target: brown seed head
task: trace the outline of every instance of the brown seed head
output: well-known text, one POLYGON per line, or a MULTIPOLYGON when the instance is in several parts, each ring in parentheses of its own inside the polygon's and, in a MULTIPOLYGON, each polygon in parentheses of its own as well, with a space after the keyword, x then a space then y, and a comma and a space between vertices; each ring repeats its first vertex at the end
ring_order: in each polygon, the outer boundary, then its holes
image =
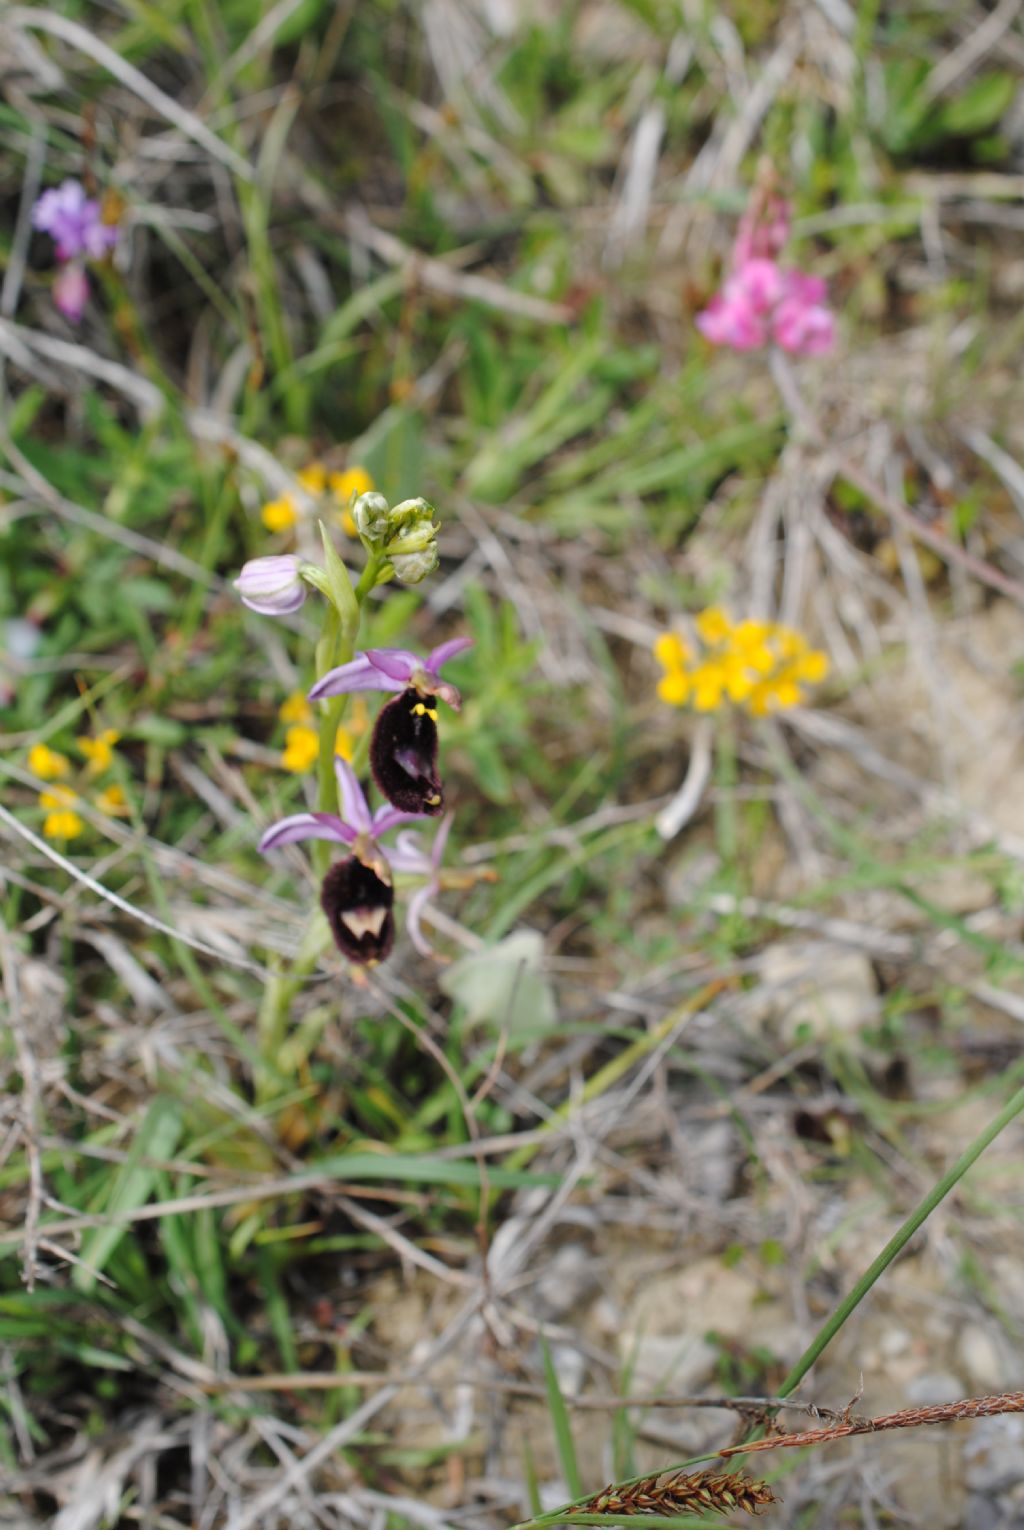
POLYGON ((619 1488, 611 1484, 579 1509, 584 1512, 630 1515, 668 1515, 686 1512, 726 1512, 742 1510, 753 1515, 778 1500, 767 1483, 748 1479, 740 1474, 703 1472, 694 1474, 679 1473, 663 1478, 656 1476, 619 1488))

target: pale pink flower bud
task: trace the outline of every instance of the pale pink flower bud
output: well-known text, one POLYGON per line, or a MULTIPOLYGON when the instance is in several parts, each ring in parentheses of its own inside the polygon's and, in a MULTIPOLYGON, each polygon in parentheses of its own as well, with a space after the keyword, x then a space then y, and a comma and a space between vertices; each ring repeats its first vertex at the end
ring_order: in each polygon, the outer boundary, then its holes
POLYGON ((80 265, 72 263, 62 267, 54 281, 53 290, 54 303, 60 313, 72 323, 77 323, 81 320, 90 292, 88 277, 80 265))
POLYGON ((246 562, 234 584, 244 604, 258 613, 273 616, 281 616, 293 613, 301 607, 306 597, 307 588, 300 574, 300 559, 294 555, 287 554, 256 558, 246 562))

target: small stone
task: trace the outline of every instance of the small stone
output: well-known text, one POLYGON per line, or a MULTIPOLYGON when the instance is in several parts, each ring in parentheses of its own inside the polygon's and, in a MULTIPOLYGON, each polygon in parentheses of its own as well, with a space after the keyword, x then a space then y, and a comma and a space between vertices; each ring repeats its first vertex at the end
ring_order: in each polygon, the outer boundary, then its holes
POLYGON ((957 1346, 957 1360, 970 1383, 970 1390, 981 1392, 999 1392, 1004 1384, 1005 1370, 1000 1347, 992 1335, 979 1324, 967 1324, 962 1331, 957 1346))
POLYGON ((623 1359, 632 1362, 634 1382, 637 1389, 646 1392, 659 1390, 682 1394, 696 1393, 713 1375, 721 1352, 701 1336, 694 1334, 637 1337, 633 1334, 623 1336, 623 1359))
POLYGON ((873 967, 864 952, 841 948, 829 942, 813 941, 772 945, 763 954, 760 971, 765 1009, 761 1012, 776 1029, 784 1045, 794 1045, 803 1040, 823 1040, 836 1033, 854 1040, 864 1028, 879 1024, 880 1007, 873 967))
POLYGON ((879 1338, 878 1345, 879 1352, 882 1357, 890 1360, 905 1353, 910 1346, 911 1340, 910 1336, 905 1329, 891 1325, 883 1331, 879 1338))
POLYGON ((942 1371, 928 1371, 914 1378, 906 1387, 908 1405, 931 1406, 957 1401, 964 1396, 965 1388, 961 1379, 950 1372, 942 1371))
POLYGON ((590 1252, 579 1243, 564 1245, 558 1249, 535 1283, 532 1298, 537 1314, 547 1321, 558 1321, 570 1313, 579 1314, 580 1310, 595 1293, 598 1283, 596 1264, 590 1252))
POLYGON ((994 1507, 992 1499, 986 1496, 971 1493, 966 1499, 962 1523, 963 1530, 998 1530, 1004 1522, 994 1507))
POLYGON ((1007 1490, 1024 1481, 1024 1414, 1007 1414, 975 1421, 964 1449, 964 1481, 969 1491, 991 1495, 1007 1490))
POLYGON ((688 1191, 719 1205, 729 1199, 733 1193, 740 1160, 739 1140, 735 1126, 730 1120, 720 1120, 701 1127, 687 1128, 681 1157, 684 1180, 688 1191))

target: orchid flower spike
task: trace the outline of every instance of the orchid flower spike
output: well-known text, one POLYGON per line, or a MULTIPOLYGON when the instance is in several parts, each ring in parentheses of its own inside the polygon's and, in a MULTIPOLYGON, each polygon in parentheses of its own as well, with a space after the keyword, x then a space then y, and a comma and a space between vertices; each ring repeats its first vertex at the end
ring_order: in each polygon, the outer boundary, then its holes
POLYGON ((440 869, 454 816, 449 812, 441 821, 429 852, 424 850, 421 838, 414 830, 404 830, 396 836, 394 848, 389 854, 392 870, 426 877, 424 885, 416 891, 409 902, 406 915, 408 933, 416 949, 425 956, 437 955, 423 934, 422 921, 424 913, 440 889, 440 869))
POLYGON ((462 701, 456 686, 440 678, 440 670, 449 660, 473 645, 470 638, 454 638, 434 648, 425 658, 402 649, 375 649, 358 653, 352 661, 326 673, 309 692, 310 701, 361 690, 381 690, 399 693, 380 710, 371 739, 370 760, 375 782, 391 804, 414 816, 436 816, 443 811, 443 789, 437 770, 438 739, 436 697, 458 711, 462 701))
POLYGON ((328 869, 321 888, 321 905, 339 950, 353 962, 365 965, 385 960, 394 942, 393 895, 390 859, 378 841, 384 833, 418 815, 384 805, 371 814, 360 783, 350 765, 338 755, 335 762, 342 813, 306 812, 288 816, 266 830, 258 846, 262 853, 302 840, 319 839, 343 844, 351 853, 328 869))

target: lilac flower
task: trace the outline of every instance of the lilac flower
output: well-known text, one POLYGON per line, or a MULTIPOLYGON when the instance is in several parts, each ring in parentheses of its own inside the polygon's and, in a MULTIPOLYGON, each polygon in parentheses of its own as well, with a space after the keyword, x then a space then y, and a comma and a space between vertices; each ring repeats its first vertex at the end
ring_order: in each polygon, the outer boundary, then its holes
POLYGON ((34 206, 32 220, 36 228, 49 234, 55 242, 57 258, 64 263, 83 256, 96 260, 102 259, 117 242, 119 232, 116 226, 103 222, 99 201, 86 196, 84 188, 78 180, 68 179, 61 187, 45 190, 34 206))
POLYGON ((90 290, 89 281, 85 271, 77 261, 62 266, 55 280, 52 291, 54 303, 59 312, 72 323, 80 322, 89 297, 90 290))
POLYGON ((425 658, 403 649, 376 649, 357 654, 352 661, 326 673, 309 692, 310 701, 359 690, 382 690, 400 693, 383 707, 374 726, 370 750, 370 764, 379 789, 395 807, 415 816, 436 816, 443 810, 444 794, 437 767, 438 745, 436 696, 457 711, 462 703, 457 687, 439 678, 442 666, 473 643, 469 638, 456 638, 437 646, 425 658))
POLYGON ((244 604, 258 613, 274 616, 291 614, 301 607, 306 597, 307 588, 300 575, 301 560, 294 555, 284 554, 256 558, 246 562, 234 584, 244 604))
POLYGON ((432 957, 435 953, 423 934, 422 927, 423 914, 440 889, 440 869, 454 816, 449 812, 440 823, 429 852, 424 851, 420 837, 414 830, 404 830, 396 836, 395 847, 388 853, 393 870, 423 876, 427 879, 411 898, 407 909, 406 922, 411 940, 421 954, 432 957))
POLYGON ((262 853, 300 840, 319 839, 343 844, 351 853, 330 868, 321 886, 321 905, 338 948, 348 959, 365 965, 386 959, 394 941, 393 894, 389 856, 379 844, 380 835, 416 816, 384 805, 372 815, 361 787, 350 765, 339 757, 334 758, 342 813, 308 812, 288 816, 270 827, 260 839, 259 849, 262 853))

